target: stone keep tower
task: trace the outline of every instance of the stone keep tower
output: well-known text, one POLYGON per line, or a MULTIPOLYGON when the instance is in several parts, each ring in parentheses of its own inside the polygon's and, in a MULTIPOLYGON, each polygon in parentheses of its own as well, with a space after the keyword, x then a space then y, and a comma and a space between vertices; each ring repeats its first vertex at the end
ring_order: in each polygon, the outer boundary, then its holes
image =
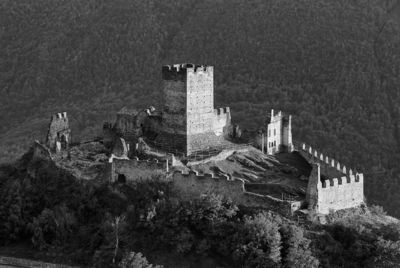
POLYGON ((190 64, 176 64, 171 66, 167 65, 162 67, 163 84, 162 95, 163 95, 162 134, 158 141, 188 155, 195 151, 203 150, 216 145, 220 139, 223 128, 230 123, 230 113, 229 108, 214 110, 214 100, 213 67, 190 64))
POLYGON ((275 116, 273 108, 271 111, 271 119, 269 125, 268 123, 267 152, 269 154, 274 154, 280 152, 292 152, 293 150, 292 136, 291 121, 291 115, 287 116, 282 114, 280 110, 275 116))

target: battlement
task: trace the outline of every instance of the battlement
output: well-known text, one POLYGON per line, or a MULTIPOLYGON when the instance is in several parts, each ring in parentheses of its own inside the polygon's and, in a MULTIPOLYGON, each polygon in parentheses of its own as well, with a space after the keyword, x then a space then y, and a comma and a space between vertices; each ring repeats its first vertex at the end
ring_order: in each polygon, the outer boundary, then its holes
POLYGON ((309 178, 306 196, 306 200, 310 209, 323 214, 327 214, 333 211, 356 207, 361 206, 364 202, 364 193, 363 189, 364 185, 364 178, 363 174, 357 173, 354 175, 343 176, 326 179, 321 178, 321 164, 317 163, 312 163, 313 168, 309 178))
POLYGON ((335 169, 339 172, 346 175, 350 176, 356 173, 352 170, 354 169, 349 169, 338 161, 334 159, 324 155, 311 147, 303 143, 302 146, 301 150, 305 152, 313 159, 319 163, 325 166, 335 169))
POLYGON ((276 114, 272 108, 271 110, 271 121, 270 121, 271 123, 275 121, 279 120, 285 115, 281 112, 283 111, 278 111, 276 114))
POLYGON ((321 180, 319 186, 320 188, 339 187, 346 187, 346 185, 354 183, 361 183, 361 185, 364 181, 364 179, 363 174, 359 173, 355 174, 357 175, 342 176, 344 177, 337 178, 333 178, 322 181, 321 183, 321 180))
POLYGON ((52 120, 67 119, 67 113, 65 112, 61 112, 63 113, 57 113, 52 115, 52 120))
POLYGON ((212 75, 213 73, 213 66, 208 66, 200 65, 189 63, 182 63, 184 64, 164 65, 162 68, 162 78, 165 80, 185 80, 188 73, 199 74, 199 73, 212 75))
POLYGON ((223 115, 230 114, 230 107, 226 107, 222 108, 218 108, 214 109, 214 114, 217 115, 223 115))
POLYGON ((243 190, 244 188, 244 181, 240 179, 232 179, 232 177, 230 175, 226 174, 222 174, 219 176, 214 173, 201 173, 195 170, 183 171, 176 170, 173 172, 173 176, 176 176, 174 175, 179 174, 183 176, 184 177, 194 176, 198 179, 220 179, 230 181, 235 181, 235 180, 243 182, 243 190))
POLYGON ((47 134, 46 141, 46 145, 53 151, 59 152, 63 149, 67 149, 68 145, 71 140, 69 124, 67 115, 66 111, 61 113, 52 114, 47 134))

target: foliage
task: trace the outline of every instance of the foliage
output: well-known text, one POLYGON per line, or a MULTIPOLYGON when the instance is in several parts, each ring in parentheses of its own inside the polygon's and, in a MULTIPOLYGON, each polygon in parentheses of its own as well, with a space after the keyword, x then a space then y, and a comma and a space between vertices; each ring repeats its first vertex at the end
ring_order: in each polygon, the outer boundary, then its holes
POLYGON ((314 223, 304 228, 277 214, 266 211, 242 210, 229 200, 213 194, 194 197, 192 201, 182 201, 171 195, 168 182, 163 177, 155 177, 135 183, 110 185, 87 181, 78 181, 66 174, 38 166, 35 178, 31 178, 24 170, 9 169, 6 176, 1 180, 0 231, 3 238, 1 244, 28 242, 35 248, 44 252, 70 254, 65 256, 77 264, 99 267, 115 267, 119 265, 150 265, 140 254, 128 252, 145 252, 152 261, 152 253, 168 249, 168 253, 177 256, 198 256, 197 258, 218 256, 225 260, 220 266, 239 267, 327 267, 377 267, 394 266, 399 263, 398 247, 400 239, 400 228, 398 222, 385 215, 379 207, 368 210, 350 210, 342 215, 330 215, 330 223, 324 226, 314 223))
POLYGON ((312 241, 304 237, 304 231, 299 227, 290 223, 289 225, 284 225, 280 228, 280 232, 282 237, 282 251, 284 267, 319 267, 319 261, 313 256, 310 245, 312 241))
POLYGON ((125 255, 119 264, 119 267, 124 268, 159 268, 164 267, 159 265, 155 265, 149 264, 149 262, 147 260, 141 253, 129 252, 129 253, 125 255))
POLYGON ((125 105, 137 108, 152 104, 159 108, 160 68, 161 64, 189 61, 214 65, 216 82, 216 106, 231 106, 233 120, 245 129, 254 130, 262 126, 271 107, 293 114, 293 131, 296 140, 306 142, 353 168, 365 173, 365 192, 369 202, 383 206, 392 215, 400 215, 398 194, 400 170, 397 164, 400 160, 398 126, 400 111, 397 107, 400 96, 397 89, 400 85, 400 39, 396 1, 342 0, 338 1, 240 0, 204 1, 182 0, 121 0, 109 2, 100 0, 61 0, 13 1, 8 0, 0 2, 0 94, 0 135, 1 161, 10 161, 20 155, 34 139, 44 137, 49 114, 59 111, 67 111, 70 116, 75 141, 98 135, 99 126, 104 120, 111 121, 116 111, 125 105))
POLYGON ((243 263, 245 259, 250 267, 260 267, 264 266, 273 267, 277 267, 281 261, 281 257, 280 253, 281 249, 281 236, 279 232, 279 225, 270 219, 267 215, 262 213, 254 216, 245 217, 244 222, 243 229, 239 231, 235 241, 239 247, 235 250, 235 254, 243 263))

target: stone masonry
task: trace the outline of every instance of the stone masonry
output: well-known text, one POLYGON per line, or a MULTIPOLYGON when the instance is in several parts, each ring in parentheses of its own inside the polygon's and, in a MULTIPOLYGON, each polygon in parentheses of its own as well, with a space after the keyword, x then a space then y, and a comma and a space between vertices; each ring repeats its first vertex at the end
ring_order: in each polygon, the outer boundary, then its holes
POLYGON ((364 193, 363 189, 364 185, 364 177, 362 173, 354 172, 350 169, 348 169, 337 161, 322 154, 303 144, 301 150, 299 151, 304 158, 311 162, 313 169, 309 178, 306 196, 306 200, 309 209, 324 214, 330 213, 328 212, 349 208, 360 206, 364 203, 364 193))
POLYGON ((287 116, 280 111, 276 114, 274 114, 274 110, 272 108, 271 113, 271 117, 270 122, 268 125, 267 138, 267 142, 265 145, 267 148, 267 154, 274 154, 280 152, 291 152, 293 149, 292 135, 291 124, 291 115, 287 116))
POLYGON ((52 151, 58 152, 62 150, 67 149, 71 139, 68 117, 66 112, 54 114, 51 118, 46 139, 46 144, 48 148, 52 151))
POLYGON ((230 112, 229 108, 214 109, 214 94, 213 67, 190 64, 178 64, 171 66, 167 65, 162 67, 163 83, 164 83, 162 92, 163 98, 162 123, 162 132, 158 139, 158 142, 172 144, 178 150, 190 155, 192 152, 205 150, 220 145, 224 139, 224 133, 231 122, 230 112), (169 138, 167 141, 165 137, 169 138))

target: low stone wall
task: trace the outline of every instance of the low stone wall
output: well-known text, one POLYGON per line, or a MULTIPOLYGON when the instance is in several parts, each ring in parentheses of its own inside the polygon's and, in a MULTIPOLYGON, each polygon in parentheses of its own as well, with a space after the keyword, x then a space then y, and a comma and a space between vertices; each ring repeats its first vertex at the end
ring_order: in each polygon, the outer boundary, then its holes
MULTIPOLYGON (((214 174, 203 174, 193 171, 186 172, 180 171, 174 171, 167 176, 171 184, 172 192, 180 199, 189 201, 204 194, 214 193, 230 199, 238 205, 242 205, 248 207, 267 209, 290 215, 296 210, 300 208, 301 201, 287 201, 269 196, 245 191, 245 184, 244 180, 236 178, 232 179, 229 175, 217 176, 214 174)), ((110 176, 110 182, 118 181, 120 175, 124 175, 125 181, 138 181, 149 178, 152 173, 166 174, 165 163, 156 161, 132 159, 123 159, 113 158, 111 162, 107 163, 110 176)))
POLYGON ((188 200, 189 201, 204 194, 214 193, 230 199, 238 205, 242 205, 248 207, 259 208, 266 209, 289 215, 293 212, 292 208, 297 209, 299 208, 298 202, 290 202, 267 196, 249 192, 246 192, 243 179, 232 179, 228 176, 224 176, 218 177, 213 174, 199 174, 192 171, 186 174, 176 170, 171 176, 172 187, 178 197, 184 200, 188 200), (291 203, 297 203, 294 205, 291 203))
POLYGON ((149 175, 157 173, 164 173, 166 170, 166 162, 160 162, 157 160, 150 160, 128 159, 122 159, 114 158, 108 167, 111 169, 111 173, 110 182, 114 182, 118 180, 118 175, 123 175, 126 181, 135 181, 149 178, 149 175))

